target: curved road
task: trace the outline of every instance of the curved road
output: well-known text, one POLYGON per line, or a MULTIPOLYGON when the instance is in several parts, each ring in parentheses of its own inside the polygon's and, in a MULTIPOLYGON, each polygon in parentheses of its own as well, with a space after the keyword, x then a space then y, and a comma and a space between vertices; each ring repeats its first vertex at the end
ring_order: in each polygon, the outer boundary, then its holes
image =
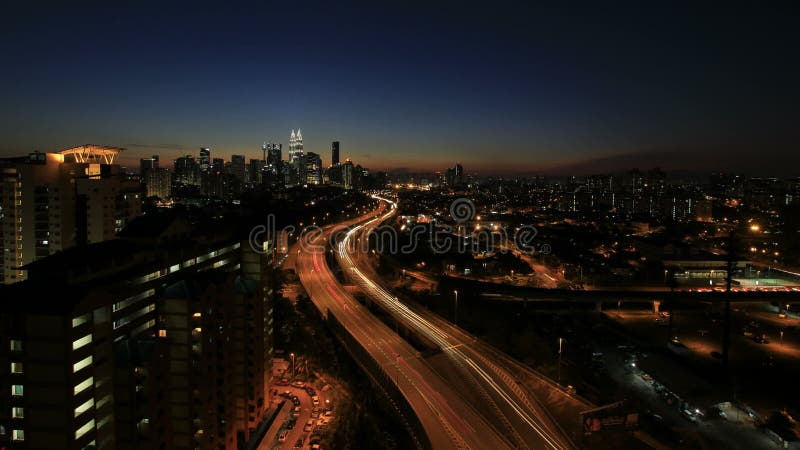
POLYGON ((382 204, 376 217, 375 213, 335 226, 325 227, 315 236, 305 241, 302 249, 296 255, 295 268, 302 284, 313 302, 326 318, 332 314, 348 331, 394 381, 418 417, 434 449, 460 448, 491 449, 511 448, 510 443, 484 420, 448 383, 436 374, 411 346, 365 308, 361 306, 333 276, 325 261, 325 244, 332 234, 348 226, 380 217, 386 206, 382 204))
MULTIPOLYGON (((337 247, 337 257, 344 273, 369 296, 386 310, 413 330, 436 344, 446 356, 438 361, 439 372, 452 385, 461 387, 462 393, 496 428, 509 436, 515 446, 521 448, 566 449, 574 446, 565 433, 535 397, 520 386, 515 373, 529 374, 517 365, 508 364, 508 358, 499 356, 497 351, 432 313, 421 308, 413 309, 403 303, 383 286, 372 280, 377 278, 363 255, 366 251, 363 242, 376 226, 388 219, 396 212, 394 203, 385 199, 380 199, 392 205, 389 211, 349 231, 337 247)), ((564 401, 575 401, 565 393, 564 401)))

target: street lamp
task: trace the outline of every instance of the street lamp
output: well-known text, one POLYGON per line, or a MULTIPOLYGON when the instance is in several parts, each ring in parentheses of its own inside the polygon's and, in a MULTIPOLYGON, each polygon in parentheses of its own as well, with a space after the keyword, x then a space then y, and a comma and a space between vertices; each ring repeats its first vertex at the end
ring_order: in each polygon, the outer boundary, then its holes
POLYGON ((562 354, 564 338, 559 337, 558 344, 559 342, 558 355, 558 381, 559 387, 561 384, 561 366, 562 354))
POLYGON ((458 298, 458 292, 459 291, 455 290, 453 291, 454 295, 454 323, 457 327, 457 318, 458 298))
POLYGON ((295 376, 295 355, 294 353, 290 353, 290 355, 292 362, 292 380, 294 380, 295 376))

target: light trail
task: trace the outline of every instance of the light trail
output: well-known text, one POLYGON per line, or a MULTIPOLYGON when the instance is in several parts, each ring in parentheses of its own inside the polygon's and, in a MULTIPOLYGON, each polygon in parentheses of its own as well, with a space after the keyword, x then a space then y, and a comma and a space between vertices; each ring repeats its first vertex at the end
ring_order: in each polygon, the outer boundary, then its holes
POLYGON ((370 225, 385 221, 396 213, 396 203, 390 200, 374 196, 372 197, 391 204, 390 211, 348 231, 338 245, 338 254, 340 262, 344 262, 343 267, 351 267, 350 275, 354 277, 356 284, 372 297, 377 300, 392 314, 414 327, 415 330, 432 341, 459 366, 465 364, 472 368, 487 385, 503 399, 506 403, 542 440, 550 448, 557 450, 565 449, 570 447, 563 443, 533 417, 486 372, 464 353, 460 349, 461 342, 451 343, 451 336, 407 307, 388 291, 368 278, 357 266, 347 250, 351 239, 361 230, 365 228, 369 230, 370 225))
MULTIPOLYGON (((430 409, 457 448, 472 448, 462 437, 475 434, 476 429, 463 420, 461 415, 456 412, 449 403, 408 361, 412 356, 403 357, 388 340, 393 339, 404 344, 401 338, 389 330, 385 339, 376 339, 375 323, 378 319, 360 308, 359 304, 346 295, 342 295, 336 289, 342 289, 334 279, 326 264, 319 262, 319 253, 312 253, 310 262, 312 267, 308 281, 314 278, 323 279, 324 289, 335 301, 332 308, 327 308, 328 314, 337 315, 335 310, 341 308, 341 321, 359 342, 365 342, 367 346, 372 347, 384 357, 386 362, 378 364, 394 367, 399 375, 405 380, 406 388, 410 387, 414 389, 422 400, 430 409), (367 329, 371 321, 373 326, 367 329)), ((307 255, 297 261, 302 266, 309 266, 307 255)), ((313 292, 312 287, 318 283, 309 283, 309 293, 313 292)), ((403 391, 402 385, 398 384, 398 388, 403 391)), ((312 298, 320 298, 316 294, 312 298)), ((378 328, 384 325, 379 323, 378 328)), ((407 398, 409 393, 404 394, 407 398)))

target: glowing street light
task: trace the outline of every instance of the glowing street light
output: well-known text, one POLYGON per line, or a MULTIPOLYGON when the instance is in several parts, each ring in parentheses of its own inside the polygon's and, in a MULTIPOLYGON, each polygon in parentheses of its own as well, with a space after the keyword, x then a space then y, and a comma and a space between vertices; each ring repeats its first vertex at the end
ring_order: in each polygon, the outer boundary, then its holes
POLYGON ((559 387, 561 384, 561 366, 563 345, 564 339, 561 337, 559 337, 558 342, 559 346, 558 351, 558 381, 559 387))
POLYGON ((458 298, 458 292, 459 291, 455 290, 453 291, 454 295, 454 323, 457 327, 457 318, 458 298))

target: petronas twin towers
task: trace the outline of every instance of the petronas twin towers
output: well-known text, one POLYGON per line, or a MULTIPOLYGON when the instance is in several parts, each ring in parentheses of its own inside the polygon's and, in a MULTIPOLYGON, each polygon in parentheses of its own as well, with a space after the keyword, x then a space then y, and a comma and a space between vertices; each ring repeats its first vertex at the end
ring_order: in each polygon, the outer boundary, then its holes
POLYGON ((289 161, 293 162, 304 155, 303 144, 303 139, 300 128, 296 133, 292 129, 289 141, 289 161))

